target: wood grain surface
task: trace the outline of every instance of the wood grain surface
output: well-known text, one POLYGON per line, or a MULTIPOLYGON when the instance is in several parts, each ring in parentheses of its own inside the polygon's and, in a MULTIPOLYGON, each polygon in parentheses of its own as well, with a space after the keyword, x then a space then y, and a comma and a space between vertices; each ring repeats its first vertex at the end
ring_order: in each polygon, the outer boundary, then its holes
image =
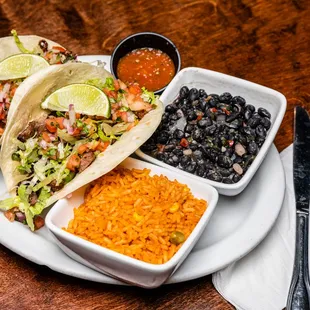
MULTIPOLYGON (((21 34, 37 34, 56 41, 79 54, 110 54, 117 43, 126 36, 139 31, 154 31, 167 36, 177 45, 181 54, 183 67, 196 66, 211 69, 262 84, 282 92, 289 101, 286 115, 275 141, 279 152, 292 142, 292 131, 293 109, 295 105, 303 105, 309 108, 310 98, 309 86, 310 82, 310 1, 306 0, 161 0, 154 1, 140 0, 135 1, 99 0, 62 0, 28 1, 0 0, 0 36, 7 36, 13 27, 21 34)), ((20 257, 4 247, 0 245, 0 309, 170 309, 218 309, 223 310, 234 309, 214 289, 210 276, 181 284, 165 286, 151 291, 127 287, 117 287, 88 282, 59 274, 50 270, 46 267, 36 265, 20 257)))

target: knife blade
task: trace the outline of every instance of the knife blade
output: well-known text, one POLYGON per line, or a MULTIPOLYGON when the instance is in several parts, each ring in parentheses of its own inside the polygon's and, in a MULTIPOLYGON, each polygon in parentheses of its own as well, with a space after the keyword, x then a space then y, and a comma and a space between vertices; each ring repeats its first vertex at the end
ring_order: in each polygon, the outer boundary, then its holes
POLYGON ((293 170, 294 186, 296 206, 296 232, 295 255, 293 274, 287 302, 287 310, 310 310, 310 292, 308 260, 308 244, 309 210, 310 178, 310 122, 308 114, 304 108, 297 106, 294 112, 294 135, 293 158, 293 170))

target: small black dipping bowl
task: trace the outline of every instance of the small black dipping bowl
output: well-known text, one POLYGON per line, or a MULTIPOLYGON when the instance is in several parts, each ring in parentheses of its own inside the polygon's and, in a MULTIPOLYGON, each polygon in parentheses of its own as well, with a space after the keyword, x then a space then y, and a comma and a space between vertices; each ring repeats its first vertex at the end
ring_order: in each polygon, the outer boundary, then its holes
MULTIPOLYGON (((172 60, 174 64, 175 68, 175 75, 179 72, 181 65, 181 60, 180 55, 176 47, 173 42, 164 36, 153 32, 141 32, 129 36, 124 39, 117 45, 112 54, 110 66, 111 66, 111 71, 115 78, 118 78, 117 73, 117 66, 120 59, 133 50, 141 48, 151 48, 158 49, 167 54, 172 60)), ((162 93, 165 89, 167 85, 166 86, 154 92, 154 93, 158 95, 162 93)))

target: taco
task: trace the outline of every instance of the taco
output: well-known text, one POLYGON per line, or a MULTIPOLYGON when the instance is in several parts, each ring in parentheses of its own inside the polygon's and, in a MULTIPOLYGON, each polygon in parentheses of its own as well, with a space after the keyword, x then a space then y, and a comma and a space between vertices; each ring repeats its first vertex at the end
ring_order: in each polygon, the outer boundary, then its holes
POLYGON ((21 83, 30 75, 45 67, 55 64, 63 64, 70 61, 75 61, 76 56, 57 43, 39 36, 32 35, 22 36, 17 36, 16 30, 12 30, 12 36, 8 37, 0 38, 0 121, 0 142, 7 122, 7 118, 16 107, 12 106, 12 100, 16 90, 21 83), (13 64, 15 63, 15 69, 13 64))
POLYGON ((39 228, 43 223, 40 215, 43 209, 71 193, 82 186, 110 171, 131 154, 149 138, 159 125, 163 111, 162 104, 154 94, 136 85, 127 86, 119 80, 115 80, 104 68, 81 63, 72 63, 61 66, 52 66, 29 77, 17 90, 18 95, 13 99, 18 107, 10 117, 3 140, 0 156, 0 162, 7 189, 14 196, 0 202, 0 209, 8 211, 4 214, 11 220, 15 220, 25 223, 33 230, 39 228), (91 102, 83 109, 73 103, 79 101, 79 97, 68 98, 66 102, 54 100, 55 94, 66 92, 71 87, 78 88, 88 88, 87 94, 91 91, 100 92, 106 100, 104 108, 98 109, 94 116, 94 107, 91 102), (54 109, 42 109, 46 104, 54 109))

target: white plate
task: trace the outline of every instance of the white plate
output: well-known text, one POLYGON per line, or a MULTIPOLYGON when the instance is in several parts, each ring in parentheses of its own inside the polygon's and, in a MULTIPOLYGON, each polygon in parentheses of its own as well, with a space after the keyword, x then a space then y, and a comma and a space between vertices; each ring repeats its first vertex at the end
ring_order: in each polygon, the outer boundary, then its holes
MULTIPOLYGON (((220 196, 219 202, 207 228, 196 245, 183 264, 167 283, 177 283, 201 277, 212 273, 241 258, 253 249, 267 234, 275 222, 281 208, 285 190, 285 183, 283 167, 278 152, 273 144, 263 163, 247 188, 240 195, 233 197, 220 196)), ((118 281, 93 270, 69 258, 56 244, 54 240, 45 227, 34 233, 25 226, 17 222, 11 223, 0 213, 0 243, 14 252, 37 264, 44 265, 58 272, 79 278, 110 284, 124 284, 118 281)), ((2 175, 0 172, 0 197, 4 199, 5 187, 2 175)), ((109 63, 109 56, 99 56, 101 60, 109 63)), ((99 58, 87 56, 89 62, 99 58)), ((84 61, 84 57, 79 58, 84 61)))

